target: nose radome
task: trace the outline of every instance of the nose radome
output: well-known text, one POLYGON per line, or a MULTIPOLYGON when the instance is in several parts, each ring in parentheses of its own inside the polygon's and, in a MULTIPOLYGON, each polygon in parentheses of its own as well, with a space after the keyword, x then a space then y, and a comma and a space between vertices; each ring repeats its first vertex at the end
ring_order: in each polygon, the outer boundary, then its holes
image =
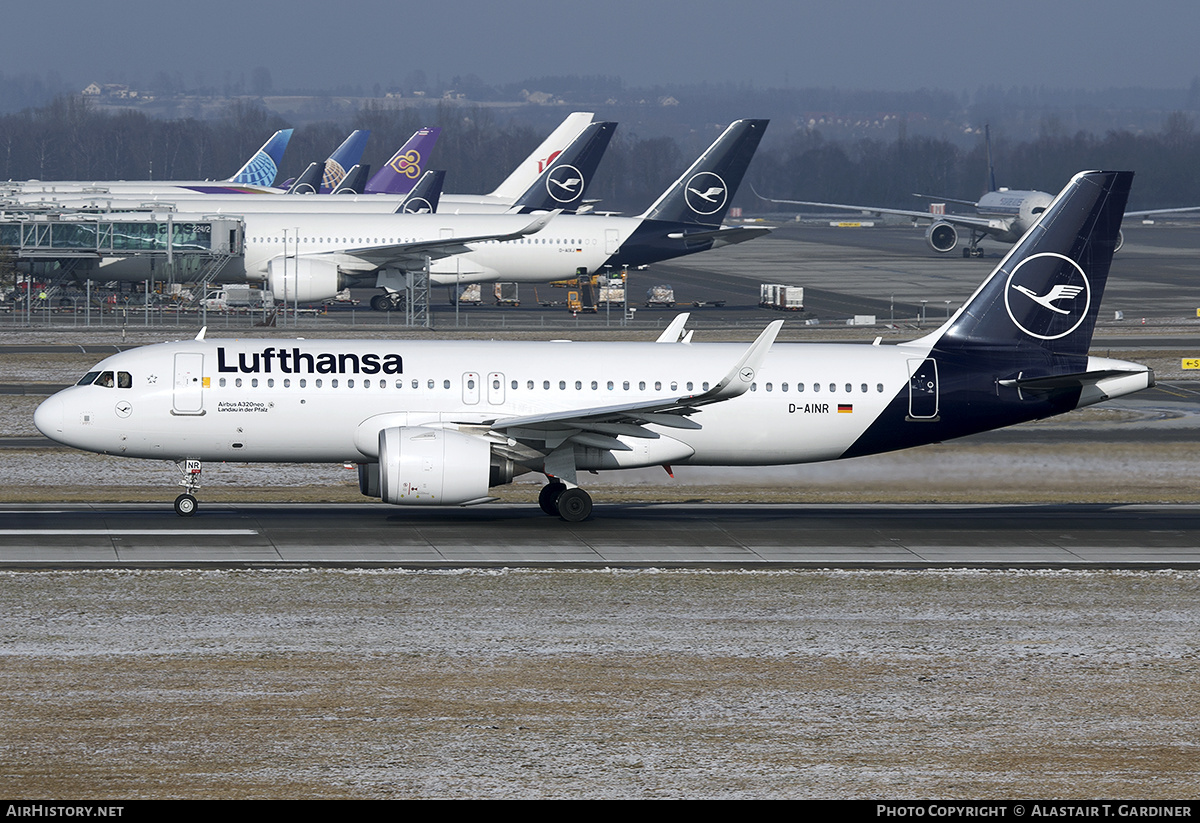
POLYGON ((62 436, 65 410, 65 405, 62 399, 56 396, 52 396, 39 405, 34 414, 34 423, 36 427, 42 434, 51 439, 57 440, 62 436))

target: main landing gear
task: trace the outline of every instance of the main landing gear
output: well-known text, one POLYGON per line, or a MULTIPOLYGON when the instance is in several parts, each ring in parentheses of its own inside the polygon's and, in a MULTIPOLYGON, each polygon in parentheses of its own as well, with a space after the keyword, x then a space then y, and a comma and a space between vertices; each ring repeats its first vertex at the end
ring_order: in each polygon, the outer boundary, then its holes
POLYGON ((983 235, 976 232, 972 231, 970 236, 969 245, 962 250, 962 255, 964 259, 971 258, 983 258, 984 252, 978 245, 979 241, 983 239, 983 235))
POLYGON ((589 517, 593 508, 591 496, 580 487, 570 487, 558 480, 552 479, 542 489, 539 495, 539 506, 546 514, 559 517, 566 522, 581 522, 589 517))
POLYGON ((184 478, 178 483, 185 488, 185 492, 180 494, 174 501, 175 512, 182 517, 189 517, 194 514, 198 504, 193 492, 200 487, 200 480, 202 468, 201 460, 188 460, 176 462, 184 478))
POLYGON ((376 295, 371 298, 370 303, 371 308, 376 311, 400 311, 406 309, 406 299, 404 294, 400 292, 387 292, 387 293, 376 295))

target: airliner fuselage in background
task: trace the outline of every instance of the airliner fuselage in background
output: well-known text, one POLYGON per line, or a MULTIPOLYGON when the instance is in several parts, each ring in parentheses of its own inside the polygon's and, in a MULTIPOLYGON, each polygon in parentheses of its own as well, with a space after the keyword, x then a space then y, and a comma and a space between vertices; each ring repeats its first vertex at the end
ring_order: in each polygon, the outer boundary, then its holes
MULTIPOLYGON (((546 282, 574 277, 581 268, 592 274, 605 267, 635 267, 748 240, 766 233, 764 227, 725 226, 721 224, 769 121, 748 119, 733 122, 701 156, 641 215, 630 217, 595 214, 545 214, 532 221, 530 215, 494 214, 344 214, 333 212, 307 214, 247 213, 243 217, 243 256, 223 270, 221 280, 246 280, 265 283, 274 295, 303 303, 329 299, 348 286, 377 287, 394 294, 405 290, 408 272, 429 270, 434 284, 467 284, 479 282, 546 282)), ((148 258, 114 258, 102 261, 95 279, 145 279, 148 258)), ((548 182, 557 167, 551 165, 541 179, 548 182)), ((591 124, 587 129, 600 129, 608 124, 591 124)), ((175 214, 177 222, 188 216, 175 214)))
POLYGON ((588 518, 593 503, 579 484, 581 472, 663 465, 774 465, 860 456, 930 443, 1058 414, 1153 386, 1153 373, 1143 365, 1090 356, 1088 350, 1132 178, 1129 172, 1090 172, 1077 175, 959 311, 936 332, 900 345, 775 344, 782 321, 773 321, 752 344, 693 343, 680 318, 654 343, 203 340, 148 346, 107 357, 72 387, 46 400, 34 415, 38 430, 60 443, 105 454, 177 461, 188 470, 175 510, 186 516, 194 513, 197 471, 204 460, 357 463, 362 493, 396 505, 461 505, 488 501, 488 489, 529 471, 547 475, 538 501, 544 511, 574 522, 588 518))

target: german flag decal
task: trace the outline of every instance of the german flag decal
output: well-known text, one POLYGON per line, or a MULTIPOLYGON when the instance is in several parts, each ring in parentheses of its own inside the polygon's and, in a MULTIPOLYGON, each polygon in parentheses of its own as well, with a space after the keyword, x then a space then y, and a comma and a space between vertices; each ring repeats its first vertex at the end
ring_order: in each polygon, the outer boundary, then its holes
POLYGON ((853 413, 853 404, 838 404, 838 413, 853 413))

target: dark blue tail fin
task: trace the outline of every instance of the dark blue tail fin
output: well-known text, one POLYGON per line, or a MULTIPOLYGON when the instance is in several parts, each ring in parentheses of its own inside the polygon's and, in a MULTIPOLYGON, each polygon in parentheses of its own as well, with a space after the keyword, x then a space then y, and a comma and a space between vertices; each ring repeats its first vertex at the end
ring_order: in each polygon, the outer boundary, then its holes
POLYGON ((769 122, 769 120, 736 120, 700 157, 642 216, 647 219, 695 224, 715 227, 720 226, 769 122))
POLYGON ((337 195, 349 194, 354 195, 362 193, 370 173, 370 164, 355 164, 346 174, 337 186, 331 193, 337 195))
POLYGON ((292 182, 286 193, 291 194, 314 194, 318 191, 324 171, 324 164, 314 161, 301 175, 292 182))
POLYGON ((562 152, 557 155, 538 179, 514 204, 513 211, 524 213, 557 209, 573 211, 579 208, 616 127, 616 122, 600 122, 589 125, 562 152))
POLYGON ((328 193, 337 188, 344 178, 348 170, 360 162, 365 146, 370 134, 370 130, 354 130, 330 156, 325 163, 325 171, 320 190, 322 194, 328 193))
POLYGON ((367 183, 365 193, 408 194, 412 189, 426 168, 433 148, 437 141, 441 131, 440 127, 426 127, 415 132, 412 136, 367 183))
POLYGON ((955 317, 934 336, 936 349, 944 351, 984 348, 1009 354, 1028 349, 1033 363, 1044 364, 1052 374, 1081 371, 1086 360, 1133 176, 1132 172, 1096 172, 1078 173, 1048 207, 1040 219, 1013 248, 955 317))
POLYGON ((416 214, 431 214, 437 211, 444 183, 445 170, 428 170, 421 178, 408 194, 404 201, 397 209, 395 213, 416 214))
POLYGON ((271 186, 275 181, 284 152, 294 129, 285 129, 276 132, 227 182, 250 185, 271 186))

